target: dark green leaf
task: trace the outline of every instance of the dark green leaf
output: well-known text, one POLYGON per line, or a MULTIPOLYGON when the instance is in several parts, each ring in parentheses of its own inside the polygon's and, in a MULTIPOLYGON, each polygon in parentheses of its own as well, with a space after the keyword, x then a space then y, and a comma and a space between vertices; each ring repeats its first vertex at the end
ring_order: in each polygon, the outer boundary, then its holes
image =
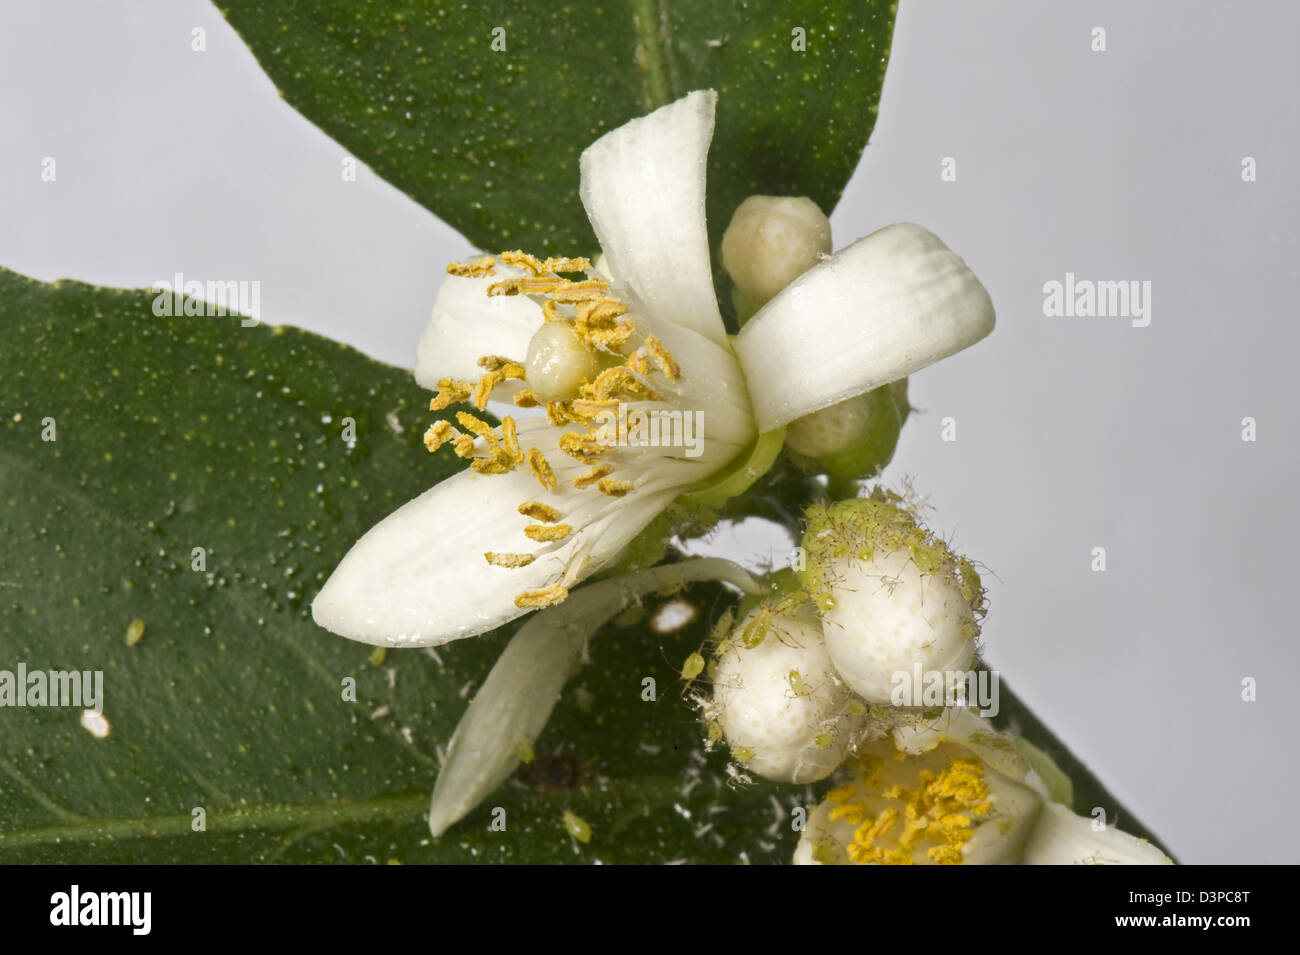
POLYGON ((578 198, 578 156, 598 135, 698 87, 720 92, 716 133, 710 158, 708 211, 714 247, 735 208, 748 194, 807 195, 829 213, 838 200, 874 125, 890 44, 896 4, 887 0, 753 0, 747 3, 716 2, 493 0, 472 4, 433 4, 419 0, 319 0, 310 4, 263 0, 215 0, 289 102, 378 173, 487 250, 522 247, 535 252, 578 254, 592 251, 595 242, 578 198))
POLYGON ((593 641, 593 663, 578 677, 537 746, 538 760, 440 841, 430 839, 424 817, 437 765, 436 756, 507 637, 503 633, 440 648, 441 663, 421 650, 392 651, 376 666, 370 648, 332 635, 312 624, 309 601, 343 553, 371 524, 458 466, 445 450, 430 457, 419 440, 432 415, 409 374, 294 328, 242 327, 236 317, 155 317, 152 293, 108 290, 71 282, 46 285, 0 271, 0 670, 101 670, 109 734, 99 739, 81 726, 81 707, 0 708, 0 862, 539 861, 789 860, 793 845, 789 808, 805 791, 761 785, 732 792, 718 757, 701 755, 702 730, 685 701, 676 671, 728 599, 716 588, 691 591, 697 619, 677 636, 656 635, 645 625, 609 628, 593 641), (566 808, 590 822, 591 843, 575 844, 560 822, 566 808), (507 809, 507 832, 488 831, 491 805, 507 809), (657 703, 641 700, 645 677, 657 680, 657 703), (126 632, 134 619, 144 622, 144 636, 129 646, 126 632), (341 698, 346 677, 357 680, 357 703, 341 698), (206 831, 193 831, 194 809, 206 812, 206 831), (204 547, 206 570, 193 570, 195 547, 204 547), (347 417, 355 420, 355 444, 342 438, 347 417))

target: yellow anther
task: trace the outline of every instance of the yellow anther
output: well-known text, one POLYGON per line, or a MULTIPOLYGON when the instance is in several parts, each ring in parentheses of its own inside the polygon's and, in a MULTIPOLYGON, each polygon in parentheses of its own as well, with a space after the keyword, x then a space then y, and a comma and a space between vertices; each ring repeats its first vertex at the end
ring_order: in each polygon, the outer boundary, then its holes
POLYGON ((619 391, 651 401, 659 401, 664 400, 654 390, 640 380, 629 366, 625 364, 604 370, 583 392, 590 391, 590 396, 600 399, 607 399, 617 396, 619 391))
POLYGON ((627 313, 628 307, 618 299, 605 297, 579 306, 578 315, 579 320, 589 325, 595 325, 607 323, 627 313))
POLYGON ((500 252, 499 258, 502 263, 514 267, 524 269, 535 276, 539 276, 549 271, 538 258, 521 250, 500 252))
POLYGON ((473 390, 473 403, 479 411, 485 410, 494 388, 504 380, 505 376, 499 368, 488 372, 479 379, 473 390))
POLYGON ((526 566, 534 561, 536 555, 528 554, 493 552, 488 552, 483 555, 489 564, 509 568, 517 568, 526 566))
POLYGON ((609 329, 597 329, 590 331, 586 337, 588 341, 597 346, 613 350, 626 343, 636 331, 635 326, 629 323, 622 323, 609 329))
POLYGON ((523 408, 534 408, 540 405, 530 389, 523 389, 513 395, 513 403, 517 406, 523 408))
POLYGON ((616 413, 620 405, 619 401, 612 399, 599 400, 585 399, 575 399, 569 405, 569 409, 575 414, 584 419, 593 419, 603 413, 611 412, 616 413))
POLYGON ((587 464, 595 463, 599 456, 609 450, 608 446, 603 445, 592 435, 573 432, 565 432, 559 440, 559 450, 587 464))
POLYGON ((478 359, 478 364, 488 372, 500 371, 503 379, 521 379, 525 376, 522 364, 511 359, 500 356, 485 356, 478 359))
POLYGON ((546 490, 554 490, 558 484, 554 472, 542 452, 536 448, 530 448, 527 453, 527 460, 530 471, 539 481, 546 490))
POLYGON ((567 588, 558 584, 551 587, 537 590, 527 591, 516 596, 515 601, 517 607, 529 609, 544 608, 562 603, 567 597, 569 593, 567 588))
POLYGON ((585 489, 593 485, 613 472, 613 467, 608 464, 600 464, 592 467, 571 479, 573 486, 579 489, 585 489))
POLYGON ((549 525, 535 524, 524 527, 524 534, 532 540, 540 542, 553 542, 565 539, 573 533, 573 526, 566 524, 549 525))
POLYGON ((483 438, 493 445, 497 444, 497 437, 493 428, 486 422, 466 412, 457 412, 456 417, 461 426, 473 434, 483 438))
POLYGON ((429 410, 436 411, 444 410, 451 404, 468 399, 471 393, 471 383, 452 379, 439 379, 438 384, 438 392, 430 402, 429 410))
POLYGON ((645 347, 667 377, 672 381, 676 381, 680 375, 680 366, 671 354, 656 336, 650 335, 645 339, 645 347))
POLYGON ((480 277, 494 273, 495 260, 490 256, 485 256, 472 263, 451 263, 445 268, 448 274, 460 277, 480 277))
POLYGON ((500 446, 492 449, 488 457, 475 457, 471 463, 471 467, 475 472, 483 474, 502 474, 511 472, 514 467, 514 462, 500 446))
POLYGON ((471 458, 474 456, 475 446, 474 438, 470 435, 461 434, 456 437, 454 441, 453 449, 456 455, 462 458, 471 458))
POLYGON ((609 287, 607 283, 599 279, 590 279, 580 282, 576 282, 561 284, 551 292, 553 300, 561 304, 575 304, 585 302, 598 301, 606 297, 606 293, 609 287))
POLYGON ((634 490, 635 486, 633 482, 625 480, 614 480, 607 478, 602 478, 597 483, 597 489, 603 494, 614 497, 621 497, 626 495, 634 490))
POLYGON ((524 462, 525 455, 518 441, 516 421, 511 416, 505 416, 502 420, 501 429, 502 443, 505 454, 509 457, 512 467, 524 462))
POLYGON ((450 423, 444 420, 439 420, 430 426, 424 436, 424 442, 430 452, 436 451, 445 443, 454 439, 459 433, 450 423))
POLYGON ((554 508, 544 503, 536 501, 528 501, 518 506, 518 513, 526 517, 545 523, 555 523, 559 521, 561 516, 560 512, 554 508))
POLYGON ((547 414, 549 423, 557 427, 562 426, 572 420, 565 404, 558 402, 548 402, 546 406, 547 414))
POLYGON ((592 269, 592 262, 586 257, 562 257, 560 258, 548 258, 543 264, 543 268, 548 274, 563 273, 589 273, 592 269))

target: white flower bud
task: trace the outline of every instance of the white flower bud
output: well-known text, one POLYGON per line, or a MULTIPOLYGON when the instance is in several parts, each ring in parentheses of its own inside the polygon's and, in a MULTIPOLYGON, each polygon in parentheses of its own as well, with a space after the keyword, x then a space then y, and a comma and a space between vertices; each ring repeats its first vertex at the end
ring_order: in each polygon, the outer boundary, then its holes
POLYGON ((595 378, 600 370, 599 358, 580 338, 568 322, 552 321, 541 326, 533 335, 529 343, 525 360, 525 376, 528 386, 538 400, 548 402, 558 402, 576 397, 582 384, 595 378))
POLYGON ((852 740, 856 717, 849 713, 850 693, 833 669, 825 648, 820 624, 812 611, 778 616, 762 606, 750 614, 719 650, 714 676, 714 701, 706 714, 718 723, 736 758, 748 769, 771 780, 806 784, 826 777, 840 764, 852 740))
POLYGON ((870 499, 855 499, 812 510, 804 541, 808 567, 800 577, 821 608, 826 647, 833 664, 850 688, 871 704, 917 705, 910 699, 893 699, 895 686, 906 686, 919 666, 923 674, 965 671, 974 660, 983 596, 979 578, 970 562, 953 554, 946 544, 923 529, 895 498, 880 496, 870 499))
POLYGON ((849 398, 791 421, 787 427, 786 444, 800 468, 812 472, 825 472, 833 477, 846 479, 872 476, 887 465, 892 458, 903 423, 910 410, 907 398, 907 378, 849 398))
POLYGON ((820 256, 831 251, 830 222, 813 201, 802 197, 750 196, 737 208, 721 242, 722 263, 741 294, 757 307, 765 303, 794 279, 816 264, 820 256))

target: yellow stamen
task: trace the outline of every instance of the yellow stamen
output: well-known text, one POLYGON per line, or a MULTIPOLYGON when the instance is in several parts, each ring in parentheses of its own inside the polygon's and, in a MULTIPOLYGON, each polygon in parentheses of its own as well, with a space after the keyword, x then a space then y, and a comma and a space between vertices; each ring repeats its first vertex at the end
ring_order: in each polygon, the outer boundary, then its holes
POLYGON ((521 250, 501 252, 499 257, 502 263, 513 267, 525 269, 535 276, 541 275, 549 271, 536 257, 521 250))
POLYGON ((608 446, 602 445, 593 435, 574 432, 565 432, 559 440, 559 447, 561 451, 587 464, 595 463, 599 456, 609 450, 608 446))
POLYGON ((527 460, 531 472, 539 481, 546 490, 554 490, 558 483, 554 472, 542 452, 536 448, 530 448, 527 453, 527 460))
POLYGON ((579 489, 585 489, 595 484, 614 470, 610 464, 600 464, 590 468, 572 479, 573 486, 579 489))
POLYGON ((528 609, 543 608, 556 605, 563 602, 567 597, 569 592, 567 588, 558 584, 551 587, 538 590, 527 591, 518 595, 515 599, 516 606, 528 609))
POLYGON ((620 402, 613 399, 598 400, 584 399, 574 399, 569 406, 572 411, 584 419, 593 419, 602 413, 611 412, 617 413, 620 402))
POLYGON ((650 335, 645 339, 645 347, 670 381, 676 381, 680 375, 680 366, 671 354, 656 336, 650 335))
POLYGON ((451 404, 468 399, 471 393, 471 386, 469 382, 450 379, 439 379, 438 384, 438 392, 430 402, 429 409, 435 411, 443 410, 451 404))
POLYGON ((553 300, 561 304, 574 304, 586 302, 598 301, 606 297, 606 293, 610 285, 602 279, 588 279, 580 282, 565 282, 558 280, 562 283, 552 293, 553 300))
POLYGON ((524 534, 532 540, 540 542, 553 542, 565 539, 572 534, 573 530, 572 526, 567 524, 560 524, 549 526, 538 524, 533 524, 524 528, 524 534))
POLYGON ((593 265, 587 257, 563 257, 561 258, 549 258, 541 265, 547 274, 563 273, 587 273, 591 271, 593 265))
POLYGON ((629 323, 622 323, 612 328, 592 330, 587 337, 590 342, 597 346, 613 350, 627 342, 636 331, 635 326, 629 323))
POLYGON ((597 481, 597 489, 603 494, 614 497, 623 497, 634 490, 635 486, 633 482, 625 480, 615 480, 604 478, 597 481))
POLYGON ((486 422, 466 412, 457 412, 456 417, 461 426, 470 432, 488 441, 490 445, 494 445, 498 442, 494 429, 486 422))
POLYGON ((448 422, 444 420, 439 420, 430 426, 424 436, 424 442, 430 453, 439 449, 442 445, 458 436, 459 432, 448 422))
POLYGON ((494 257, 485 256, 472 263, 451 263, 446 268, 447 273, 454 276, 475 278, 493 274, 495 263, 494 257))
POLYGON ((536 501, 528 501, 518 506, 518 512, 524 516, 545 523, 555 523, 559 521, 561 516, 560 512, 554 508, 544 503, 536 501))
POLYGON ((534 561, 536 555, 526 554, 495 552, 488 552, 484 554, 487 562, 492 565, 510 568, 517 568, 526 566, 534 561))
POLYGON ((513 395, 513 403, 517 406, 523 408, 533 408, 538 407, 540 403, 536 399, 531 389, 523 389, 513 395))
POLYGON ((504 452, 509 456, 512 466, 524 463, 525 456, 519 444, 517 436, 517 428, 515 420, 511 416, 506 416, 502 420, 501 431, 504 452))
POLYGON ((590 325, 596 325, 609 322, 627 313, 628 307, 617 299, 606 297, 583 305, 579 308, 578 316, 581 321, 590 325))
POLYGON ((479 411, 485 410, 493 389, 504 380, 504 373, 498 369, 488 372, 479 379, 473 390, 473 403, 479 411))

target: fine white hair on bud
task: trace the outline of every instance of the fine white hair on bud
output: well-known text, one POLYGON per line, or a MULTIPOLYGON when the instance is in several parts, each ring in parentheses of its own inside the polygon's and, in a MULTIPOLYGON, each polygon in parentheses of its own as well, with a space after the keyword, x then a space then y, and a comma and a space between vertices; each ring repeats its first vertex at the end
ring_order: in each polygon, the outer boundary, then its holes
POLYGON ((599 359, 592 349, 581 339, 569 322, 553 321, 543 324, 533 335, 528 346, 524 365, 527 384, 536 398, 546 402, 559 402, 569 400, 577 396, 582 385, 596 377, 600 370, 599 359))
POLYGON ((825 648, 821 626, 811 609, 780 615, 761 605, 719 647, 713 674, 715 695, 705 714, 720 727, 736 759, 749 770, 774 781, 809 783, 828 776, 843 760, 851 743, 857 719, 850 711, 850 692, 836 673, 825 648))
POLYGON ((831 232, 829 220, 812 200, 802 197, 750 196, 737 208, 721 242, 721 256, 724 267, 742 295, 756 306, 762 305, 831 250, 831 232))
POLYGON ((983 606, 983 590, 974 567, 923 528, 897 495, 879 491, 871 498, 850 500, 808 509, 809 524, 803 540, 808 560, 800 578, 821 609, 826 648, 834 667, 851 689, 870 703, 912 706, 921 703, 904 692, 915 685, 917 668, 923 674, 965 671, 972 665, 983 606))

